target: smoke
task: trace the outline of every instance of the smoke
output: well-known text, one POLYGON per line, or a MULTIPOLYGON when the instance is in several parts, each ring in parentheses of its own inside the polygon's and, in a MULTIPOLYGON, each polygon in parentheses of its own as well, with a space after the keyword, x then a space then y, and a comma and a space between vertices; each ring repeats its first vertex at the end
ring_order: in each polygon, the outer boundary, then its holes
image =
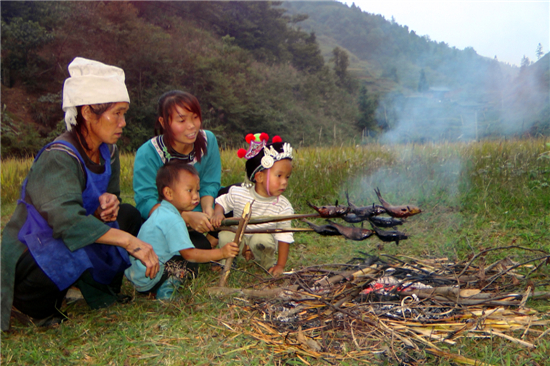
POLYGON ((447 99, 437 93, 433 95, 428 92, 424 95, 405 98, 401 105, 394 105, 395 111, 393 126, 391 130, 383 135, 381 139, 382 143, 398 143, 415 142, 419 143, 449 141, 470 141, 476 139, 491 126, 482 124, 480 120, 484 106, 477 102, 461 103, 447 99))
POLYGON ((354 204, 364 206, 379 202, 374 192, 374 188, 380 188, 383 197, 389 202, 396 205, 410 203, 420 205, 427 204, 431 205, 454 206, 459 205, 460 186, 464 183, 461 179, 462 175, 463 163, 461 157, 445 148, 439 148, 434 145, 429 144, 422 146, 412 146, 398 151, 397 161, 390 167, 386 166, 362 176, 355 178, 349 185, 349 192, 354 204))
POLYGON ((549 101, 550 53, 536 63, 519 69, 508 66, 504 67, 495 60, 478 63, 454 65, 450 63, 445 64, 446 74, 449 69, 455 68, 462 82, 454 85, 445 84, 442 70, 432 70, 427 74, 428 84, 431 78, 437 80, 437 86, 419 88, 423 91, 407 94, 389 93, 380 101, 376 116, 378 123, 387 131, 381 137, 382 143, 390 143, 458 141, 465 142, 474 140, 499 138, 522 135, 533 135, 533 131, 549 134, 550 128, 540 130, 542 126, 548 126, 550 117, 547 112, 549 101))

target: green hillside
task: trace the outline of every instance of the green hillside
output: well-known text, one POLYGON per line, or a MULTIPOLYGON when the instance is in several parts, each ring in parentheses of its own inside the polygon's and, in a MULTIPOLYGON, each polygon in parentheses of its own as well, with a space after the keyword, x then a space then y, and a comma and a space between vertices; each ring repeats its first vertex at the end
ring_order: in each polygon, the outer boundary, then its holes
POLYGON ((421 141, 436 139, 464 139, 500 136, 502 132, 548 134, 548 57, 519 69, 479 56, 473 49, 459 50, 417 35, 405 26, 336 2, 154 2, 140 1, 118 2, 34 2, 2 1, 2 156, 32 154, 46 141, 62 130, 61 91, 68 64, 77 56, 91 58, 124 68, 132 103, 124 136, 118 145, 131 152, 153 135, 156 101, 161 94, 170 89, 184 89, 196 95, 202 106, 204 127, 215 131, 223 148, 241 146, 245 133, 262 131, 280 135, 297 145, 360 143, 362 136, 385 138, 387 131, 397 136, 394 140, 421 141), (402 132, 417 128, 418 124, 437 127, 438 135, 426 136, 402 132), (476 124, 476 133, 455 133, 458 127, 476 124), (520 108, 509 111, 502 106, 520 108))
POLYGON ((548 134, 549 76, 550 59, 547 55, 531 65, 529 61, 520 68, 478 55, 472 47, 462 50, 429 40, 429 36, 420 36, 406 26, 364 11, 354 5, 350 7, 337 1, 319 2, 287 2, 282 5, 291 14, 307 13, 309 18, 297 25, 302 30, 316 33, 326 61, 331 59, 330 49, 337 47, 344 49, 351 55, 349 71, 365 84, 367 95, 376 100, 377 111, 375 117, 377 125, 390 132, 386 138, 392 141, 420 141, 445 139, 458 140, 498 137, 505 135, 526 135, 548 134))

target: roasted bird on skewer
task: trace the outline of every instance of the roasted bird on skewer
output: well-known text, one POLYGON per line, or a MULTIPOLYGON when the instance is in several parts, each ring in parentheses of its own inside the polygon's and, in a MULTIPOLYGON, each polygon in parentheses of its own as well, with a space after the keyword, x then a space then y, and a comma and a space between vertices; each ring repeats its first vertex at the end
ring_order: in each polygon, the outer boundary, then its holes
POLYGON ((343 220, 349 223, 359 223, 365 220, 365 219, 351 212, 348 213, 341 217, 343 220))
POLYGON ((384 207, 377 205, 368 206, 362 207, 358 207, 351 203, 349 197, 348 192, 346 192, 346 196, 350 210, 350 213, 356 216, 362 220, 358 221, 349 221, 344 218, 345 221, 350 222, 354 222, 354 223, 358 222, 363 221, 371 217, 379 215, 386 213, 386 211, 384 207))
POLYGON ((374 216, 369 218, 369 221, 378 227, 388 228, 389 227, 394 227, 400 225, 401 225, 405 222, 402 220, 391 217, 376 217, 374 216))
POLYGON ((396 242, 396 245, 399 245, 399 241, 402 240, 408 239, 408 237, 405 233, 395 230, 382 230, 377 227, 371 221, 371 225, 374 231, 374 232, 379 239, 385 242, 396 242))
POLYGON ((380 190, 376 187, 375 192, 377 195, 380 202, 388 214, 393 217, 404 218, 418 214, 422 212, 420 208, 416 206, 410 205, 406 205, 394 206, 384 200, 381 196, 380 190))
POLYGON ((310 228, 314 230, 317 233, 321 235, 327 236, 334 235, 341 235, 337 229, 334 226, 330 225, 317 225, 307 220, 303 219, 301 220, 308 224, 310 228))
POLYGON ((307 202, 309 206, 319 213, 322 218, 333 218, 340 217, 346 214, 350 211, 350 208, 346 206, 338 205, 338 201, 336 201, 335 206, 323 206, 319 207, 315 206, 309 202, 307 202))
POLYGON ((347 227, 333 222, 327 219, 331 226, 337 229, 340 234, 348 239, 358 241, 364 240, 368 238, 373 235, 373 231, 371 230, 361 228, 357 227, 347 227))

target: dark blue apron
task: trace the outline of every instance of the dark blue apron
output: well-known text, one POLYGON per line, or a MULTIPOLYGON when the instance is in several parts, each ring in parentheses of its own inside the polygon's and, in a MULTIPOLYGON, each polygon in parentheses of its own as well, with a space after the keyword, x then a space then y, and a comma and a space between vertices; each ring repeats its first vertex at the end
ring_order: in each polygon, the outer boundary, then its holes
MULTIPOLYGON (((86 270, 90 270, 93 278, 98 282, 104 284, 110 284, 115 276, 130 266, 128 254, 124 249, 117 246, 93 243, 77 250, 71 252, 60 238, 54 238, 52 229, 47 222, 32 205, 25 201, 27 178, 23 184, 19 203, 25 204, 27 209, 27 219, 18 234, 18 239, 27 246, 38 265, 44 272, 57 286, 59 290, 63 290, 74 284, 77 280, 86 270)), ((53 144, 61 144, 71 149, 77 156, 86 173, 86 188, 82 194, 83 204, 87 215, 93 215, 99 205, 99 196, 106 192, 111 174, 111 162, 109 148, 105 143, 100 146, 100 151, 105 163, 105 170, 103 174, 95 174, 88 169, 76 148, 66 141, 55 141, 42 148, 33 161, 36 162, 44 150, 53 144)), ((118 228, 118 222, 104 223, 113 228, 118 228)))

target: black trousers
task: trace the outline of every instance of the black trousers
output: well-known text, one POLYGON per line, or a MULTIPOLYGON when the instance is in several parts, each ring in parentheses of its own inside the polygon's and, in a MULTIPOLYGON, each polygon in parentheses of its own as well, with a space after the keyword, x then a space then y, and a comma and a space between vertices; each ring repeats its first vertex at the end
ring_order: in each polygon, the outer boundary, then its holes
MULTIPOLYGON (((40 268, 28 250, 19 258, 16 268, 14 295, 13 305, 23 313, 37 319, 42 319, 58 313, 68 289, 61 291, 40 268)), ((75 284, 81 291, 88 305, 93 309, 109 306, 115 302, 120 291, 124 274, 123 272, 117 275, 109 285, 101 284, 94 280, 90 273, 86 270, 75 284)), ((141 217, 139 211, 130 204, 121 204, 117 220, 121 229, 133 235, 137 235, 141 226, 141 217)))

